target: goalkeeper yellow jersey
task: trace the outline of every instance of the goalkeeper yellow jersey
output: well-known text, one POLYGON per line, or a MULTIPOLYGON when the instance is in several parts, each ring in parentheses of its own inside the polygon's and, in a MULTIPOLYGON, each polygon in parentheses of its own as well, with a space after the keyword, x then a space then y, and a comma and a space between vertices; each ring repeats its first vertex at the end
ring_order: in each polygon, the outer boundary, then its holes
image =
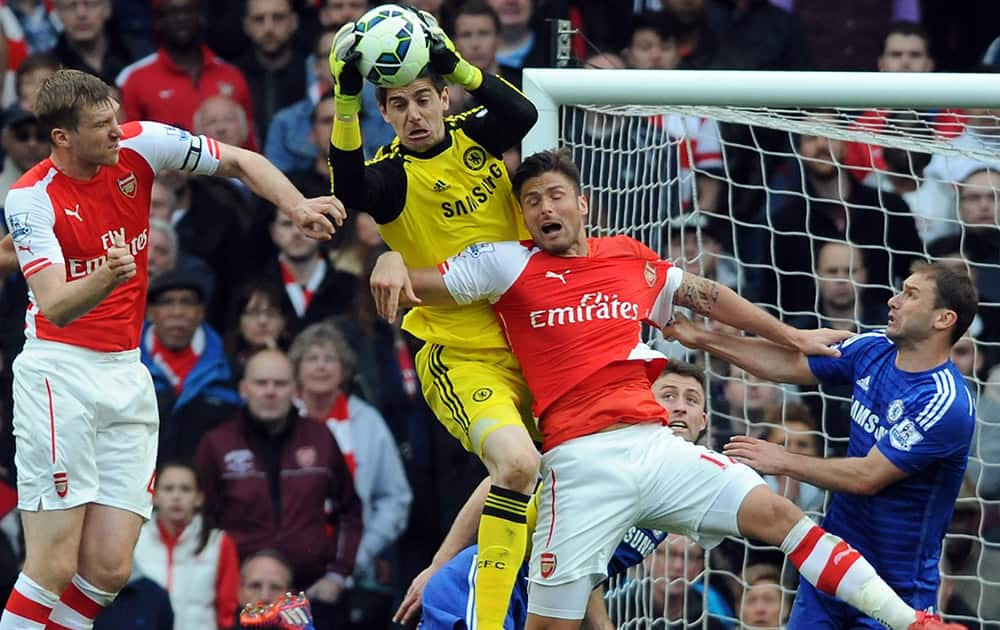
MULTIPOLYGON (((529 239, 502 155, 507 149, 518 144, 535 120, 535 109, 519 91, 493 75, 484 75, 483 85, 474 94, 484 105, 445 120, 445 141, 425 153, 410 152, 396 140, 382 149, 358 172, 361 151, 343 151, 331 147, 331 163, 334 191, 348 209, 368 211, 380 225, 380 233, 390 248, 400 253, 409 268, 431 267, 475 243, 529 239)), ((403 328, 422 340, 443 345, 470 348, 504 348, 508 345, 489 303, 461 306, 412 308, 403 321, 403 328)))

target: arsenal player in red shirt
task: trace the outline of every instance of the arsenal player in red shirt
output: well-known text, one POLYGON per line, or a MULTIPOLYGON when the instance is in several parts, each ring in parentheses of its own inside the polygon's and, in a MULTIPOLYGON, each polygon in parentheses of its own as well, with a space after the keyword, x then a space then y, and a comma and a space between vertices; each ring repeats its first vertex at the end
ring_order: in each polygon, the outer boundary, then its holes
POLYGON ((139 529, 151 510, 158 423, 156 403, 149 374, 139 359, 138 343, 146 299, 150 193, 154 175, 165 168, 241 179, 257 194, 271 201, 313 238, 328 238, 345 211, 334 197, 307 199, 272 165, 260 155, 157 122, 117 123, 118 105, 109 86, 90 74, 63 69, 44 81, 33 108, 52 145, 51 157, 34 166, 12 186, 5 203, 6 222, 18 260, 30 290, 25 322, 26 347, 14 362, 14 419, 19 502, 25 531, 26 562, 0 620, 0 630, 92 627, 93 619, 127 582, 139 529))

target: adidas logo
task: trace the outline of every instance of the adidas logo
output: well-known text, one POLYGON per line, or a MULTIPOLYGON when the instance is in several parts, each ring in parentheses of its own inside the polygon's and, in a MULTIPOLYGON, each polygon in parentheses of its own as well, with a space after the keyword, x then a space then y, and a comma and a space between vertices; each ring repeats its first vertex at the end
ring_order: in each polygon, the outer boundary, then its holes
POLYGON ((871 378, 870 375, 856 381, 856 385, 862 389, 867 392, 869 390, 870 380, 871 378))
POLYGON ((440 179, 438 179, 435 183, 433 187, 433 191, 439 193, 443 192, 449 189, 451 186, 440 179))

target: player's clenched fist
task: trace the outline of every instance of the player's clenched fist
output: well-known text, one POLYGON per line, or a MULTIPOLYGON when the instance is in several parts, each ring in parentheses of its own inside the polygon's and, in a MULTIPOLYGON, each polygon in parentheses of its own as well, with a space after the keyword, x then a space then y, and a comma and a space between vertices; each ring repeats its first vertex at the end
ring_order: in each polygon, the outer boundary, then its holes
POLYGON ((118 286, 136 276, 137 270, 134 257, 131 253, 122 235, 120 234, 115 234, 112 248, 107 249, 107 260, 105 266, 108 271, 111 275, 111 282, 113 287, 118 286))

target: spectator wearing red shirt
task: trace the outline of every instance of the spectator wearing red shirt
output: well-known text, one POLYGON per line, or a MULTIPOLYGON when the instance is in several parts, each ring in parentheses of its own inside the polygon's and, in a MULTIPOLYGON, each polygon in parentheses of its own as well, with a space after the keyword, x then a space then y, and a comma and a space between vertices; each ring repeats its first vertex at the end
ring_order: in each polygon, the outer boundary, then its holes
MULTIPOLYGON (((239 69, 218 57, 203 43, 206 21, 201 0, 154 0, 154 30, 162 44, 156 52, 126 67, 118 76, 116 82, 122 93, 122 107, 128 120, 144 119, 162 122, 186 129, 194 128, 194 113, 206 98, 217 95, 228 96, 241 105, 251 122, 253 110, 250 93, 245 77, 239 69)), ((251 129, 249 147, 256 149, 256 131, 251 129)))

